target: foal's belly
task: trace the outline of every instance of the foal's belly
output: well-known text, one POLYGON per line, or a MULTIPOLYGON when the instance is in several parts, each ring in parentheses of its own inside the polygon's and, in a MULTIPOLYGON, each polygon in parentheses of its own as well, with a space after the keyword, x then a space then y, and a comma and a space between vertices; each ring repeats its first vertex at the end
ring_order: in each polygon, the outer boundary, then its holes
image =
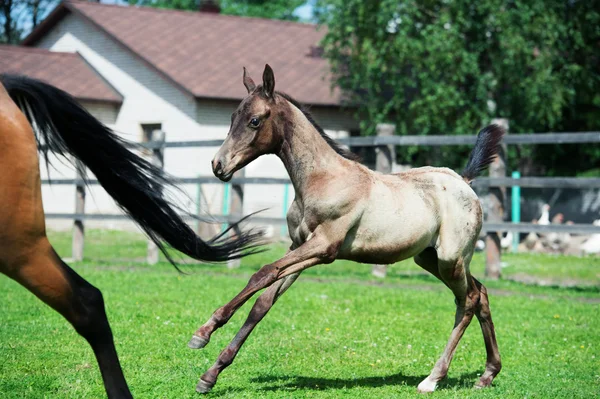
POLYGON ((426 248, 434 245, 437 237, 437 232, 421 231, 416 234, 390 234, 385 234, 385 232, 376 232, 366 229, 358 229, 355 231, 351 231, 347 236, 337 258, 351 260, 362 263, 389 264, 401 261, 412 257, 423 251, 426 248))
POLYGON ((415 256, 426 248, 435 244, 438 235, 439 225, 435 210, 431 208, 433 204, 426 204, 418 195, 396 190, 392 187, 383 186, 375 190, 361 217, 359 222, 347 235, 338 257, 363 263, 370 263, 387 264, 397 262, 415 256))

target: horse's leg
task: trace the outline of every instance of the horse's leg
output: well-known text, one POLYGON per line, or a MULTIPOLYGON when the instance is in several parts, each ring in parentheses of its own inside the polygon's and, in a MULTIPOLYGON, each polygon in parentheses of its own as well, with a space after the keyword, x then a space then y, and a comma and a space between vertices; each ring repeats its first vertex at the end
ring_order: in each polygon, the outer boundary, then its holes
POLYGON ((473 280, 480 293, 480 300, 479 305, 475 310, 475 314, 480 324, 482 331, 486 348, 487 357, 486 362, 486 369, 476 386, 480 388, 490 386, 495 376, 501 371, 501 360, 496 339, 494 326, 491 315, 486 287, 474 278, 473 280))
POLYGON ((444 351, 442 355, 435 365, 429 376, 418 385, 418 391, 423 393, 434 391, 439 381, 446 377, 450 364, 458 344, 466 329, 474 316, 475 310, 479 304, 479 293, 471 277, 468 273, 468 264, 472 255, 465 257, 460 257, 454 261, 446 261, 442 259, 438 259, 438 271, 441 278, 452 291, 456 299, 456 310, 454 327, 444 351))
POLYGON ((244 324, 226 349, 221 352, 217 360, 212 367, 205 372, 198 383, 196 390, 201 393, 206 393, 210 391, 215 384, 219 374, 232 363, 245 341, 256 326, 263 318, 275 303, 280 296, 293 284, 301 273, 296 273, 283 278, 267 288, 265 292, 259 296, 249 314, 244 324))
MULTIPOLYGON (((200 348, 205 346, 209 341, 211 334, 226 323, 243 304, 258 291, 269 286, 283 277, 300 272, 305 269, 319 264, 332 262, 335 258, 341 244, 341 239, 333 240, 329 239, 323 229, 317 228, 311 238, 294 250, 290 252, 277 261, 263 267, 252 276, 244 289, 229 302, 215 311, 208 321, 197 330, 187 345, 191 348, 200 348)), ((336 232, 345 231, 339 228, 336 232)))
POLYGON ((13 263, 1 271, 28 289, 40 299, 64 316, 89 343, 93 350, 99 365, 108 398, 113 399, 132 398, 123 374, 117 355, 110 326, 106 316, 102 294, 99 290, 90 284, 64 263, 45 239, 42 243, 32 250, 25 260, 13 263))

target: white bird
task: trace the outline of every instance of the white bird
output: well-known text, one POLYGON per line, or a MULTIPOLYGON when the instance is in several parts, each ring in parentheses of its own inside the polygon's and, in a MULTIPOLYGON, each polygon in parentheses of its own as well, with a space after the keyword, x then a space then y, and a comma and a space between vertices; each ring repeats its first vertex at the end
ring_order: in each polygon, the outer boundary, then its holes
POLYGON ((524 244, 527 250, 532 250, 535 248, 539 241, 539 237, 536 233, 532 232, 530 232, 526 237, 524 241, 524 244))
MULTIPOLYGON (((600 254, 600 233, 596 233, 598 234, 594 234, 580 246, 580 248, 584 254, 600 254)), ((600 226, 600 219, 593 221, 593 225, 600 226)))
POLYGON ((479 251, 483 251, 485 248, 485 243, 482 239, 478 239, 476 243, 476 250, 479 251))
POLYGON ((542 208, 542 214, 539 220, 538 219, 538 224, 543 225, 548 225, 550 224, 549 213, 550 208, 549 204, 544 204, 542 208))
MULTIPOLYGON (((522 244, 524 245, 524 249, 532 251, 539 252, 543 247, 540 238, 536 233, 532 232, 530 232, 526 237, 522 244)), ((538 220, 535 219, 531 222, 534 224, 538 224, 538 220)))
POLYGON ((501 246, 503 249, 507 249, 511 247, 513 240, 513 233, 509 231, 505 237, 501 238, 501 246))

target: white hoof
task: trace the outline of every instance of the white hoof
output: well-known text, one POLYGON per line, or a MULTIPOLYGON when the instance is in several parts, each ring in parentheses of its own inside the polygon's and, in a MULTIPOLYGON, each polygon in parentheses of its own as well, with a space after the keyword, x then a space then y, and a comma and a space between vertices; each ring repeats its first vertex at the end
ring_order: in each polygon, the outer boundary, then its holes
POLYGON ((424 380, 418 385, 418 392, 421 393, 430 393, 434 392, 437 386, 437 382, 430 380, 429 377, 424 380))

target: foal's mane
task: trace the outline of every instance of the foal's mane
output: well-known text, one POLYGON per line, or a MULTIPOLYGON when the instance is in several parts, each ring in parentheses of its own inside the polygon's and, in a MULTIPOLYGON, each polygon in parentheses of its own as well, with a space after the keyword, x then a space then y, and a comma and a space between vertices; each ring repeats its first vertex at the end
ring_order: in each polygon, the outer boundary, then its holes
POLYGON ((334 151, 338 154, 345 158, 350 160, 359 161, 360 157, 344 147, 329 136, 325 133, 323 129, 318 125, 306 107, 302 104, 288 95, 284 93, 276 91, 276 93, 298 108, 319 133, 321 136, 334 151))

